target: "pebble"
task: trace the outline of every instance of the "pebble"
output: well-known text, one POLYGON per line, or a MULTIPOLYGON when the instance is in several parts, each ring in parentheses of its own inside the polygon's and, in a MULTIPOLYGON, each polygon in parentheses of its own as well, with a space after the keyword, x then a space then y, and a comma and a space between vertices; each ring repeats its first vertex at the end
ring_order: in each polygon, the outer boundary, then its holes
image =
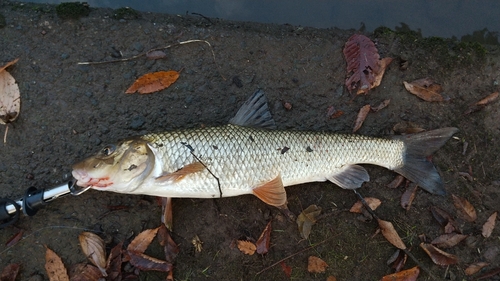
POLYGON ((146 122, 145 117, 139 115, 134 117, 133 117, 130 123, 130 128, 136 130, 141 128, 145 123, 146 122))
POLYGON ((133 46, 134 50, 139 51, 137 52, 142 52, 144 50, 144 46, 143 44, 139 42, 135 42, 134 44, 133 42, 133 46))
POLYGON ((61 59, 64 60, 68 59, 69 58, 69 54, 64 53, 62 54, 61 55, 61 59))

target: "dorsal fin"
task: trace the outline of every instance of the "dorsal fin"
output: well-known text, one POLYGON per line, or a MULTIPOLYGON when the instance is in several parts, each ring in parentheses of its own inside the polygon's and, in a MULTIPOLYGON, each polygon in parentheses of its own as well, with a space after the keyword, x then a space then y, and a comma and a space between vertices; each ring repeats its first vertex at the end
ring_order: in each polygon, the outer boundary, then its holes
POLYGON ((236 114, 229 122, 230 124, 249 127, 257 127, 262 128, 275 129, 276 127, 274 120, 271 115, 266 98, 263 91, 259 89, 242 105, 236 114))

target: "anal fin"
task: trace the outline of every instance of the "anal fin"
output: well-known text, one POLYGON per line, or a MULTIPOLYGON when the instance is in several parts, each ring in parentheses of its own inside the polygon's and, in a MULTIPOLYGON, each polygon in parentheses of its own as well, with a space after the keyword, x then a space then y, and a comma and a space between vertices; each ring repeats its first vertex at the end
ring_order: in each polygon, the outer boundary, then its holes
POLYGON ((202 163, 198 162, 194 162, 194 163, 189 164, 178 170, 172 173, 168 173, 160 176, 156 178, 156 181, 160 182, 164 182, 171 181, 176 182, 181 180, 186 176, 190 174, 198 172, 206 168, 205 167, 202 163))
POLYGON ((370 180, 368 172, 361 166, 357 165, 345 165, 336 173, 332 175, 327 177, 328 180, 336 184, 344 189, 355 189, 360 187, 365 182, 370 180))
POLYGON ((282 180, 280 174, 276 178, 260 186, 253 189, 253 194, 264 202, 269 205, 278 207, 286 205, 287 199, 286 192, 283 185, 282 180))

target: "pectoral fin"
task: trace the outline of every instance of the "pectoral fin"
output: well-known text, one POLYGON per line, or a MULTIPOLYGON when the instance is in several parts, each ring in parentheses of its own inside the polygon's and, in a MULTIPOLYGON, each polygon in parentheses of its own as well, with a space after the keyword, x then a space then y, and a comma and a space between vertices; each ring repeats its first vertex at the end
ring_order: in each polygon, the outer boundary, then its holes
POLYGON ((168 173, 160 176, 156 178, 156 181, 160 182, 164 182, 171 181, 176 182, 181 180, 186 176, 190 174, 198 172, 204 170, 205 168, 203 164, 199 162, 196 162, 189 164, 178 170, 172 173, 168 173))
POLYGON ((355 189, 361 187, 363 182, 369 181, 369 176, 366 170, 362 167, 358 165, 344 165, 339 171, 332 175, 326 178, 330 181, 345 189, 355 189))
POLYGON ((286 205, 287 198, 285 190, 282 181, 280 174, 275 179, 260 186, 253 189, 253 194, 267 204, 278 207, 286 205))

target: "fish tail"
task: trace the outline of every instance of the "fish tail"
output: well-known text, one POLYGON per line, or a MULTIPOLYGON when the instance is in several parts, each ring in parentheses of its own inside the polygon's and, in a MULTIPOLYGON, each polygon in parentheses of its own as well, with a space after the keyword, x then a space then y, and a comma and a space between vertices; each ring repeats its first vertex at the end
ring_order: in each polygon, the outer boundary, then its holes
POLYGON ((445 195, 446 193, 442 180, 435 166, 429 161, 426 158, 431 155, 446 143, 449 138, 459 130, 457 128, 449 127, 420 133, 398 137, 400 139, 405 143, 405 152, 403 158, 404 162, 402 166, 395 169, 394 170, 416 184, 432 194, 445 195))

